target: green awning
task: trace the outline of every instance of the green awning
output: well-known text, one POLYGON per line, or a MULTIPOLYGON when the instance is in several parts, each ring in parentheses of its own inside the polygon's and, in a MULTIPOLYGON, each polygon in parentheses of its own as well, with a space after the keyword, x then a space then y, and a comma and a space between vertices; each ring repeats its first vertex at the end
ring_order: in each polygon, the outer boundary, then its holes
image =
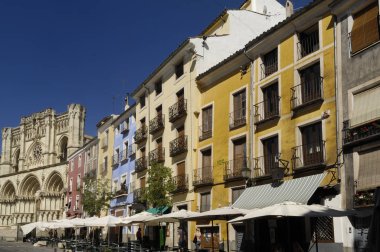
POLYGON ((165 214, 169 209, 169 207, 167 206, 163 206, 161 207, 151 208, 147 210, 146 211, 153 214, 158 215, 165 214))

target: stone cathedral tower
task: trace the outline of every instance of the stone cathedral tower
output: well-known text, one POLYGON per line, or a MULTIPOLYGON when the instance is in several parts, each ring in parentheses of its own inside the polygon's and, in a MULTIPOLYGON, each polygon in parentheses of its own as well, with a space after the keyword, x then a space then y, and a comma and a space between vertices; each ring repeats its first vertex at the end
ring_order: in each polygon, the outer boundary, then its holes
POLYGON ((0 237, 17 237, 15 225, 38 221, 45 221, 62 218, 63 212, 65 191, 67 186, 66 176, 67 172, 67 157, 85 144, 84 132, 85 114, 85 108, 78 104, 70 104, 66 112, 58 115, 52 108, 21 118, 20 126, 12 128, 3 128, 2 133, 2 146, 0 168, 0 237))

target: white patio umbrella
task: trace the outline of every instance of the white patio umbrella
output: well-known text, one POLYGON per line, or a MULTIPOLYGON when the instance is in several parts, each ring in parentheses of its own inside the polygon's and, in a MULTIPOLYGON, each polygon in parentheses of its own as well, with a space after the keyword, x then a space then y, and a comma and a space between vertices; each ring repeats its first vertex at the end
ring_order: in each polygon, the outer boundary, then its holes
POLYGON ((146 221, 144 221, 144 223, 149 224, 155 224, 161 222, 168 222, 172 223, 174 222, 178 222, 183 219, 188 218, 195 216, 200 213, 189 211, 183 209, 181 210, 167 214, 162 215, 158 216, 153 216, 150 218, 146 219, 146 221))
POLYGON ((43 229, 43 225, 47 224, 44 222, 32 222, 34 223, 30 223, 19 227, 22 229, 23 233, 23 235, 29 234, 31 232, 36 228, 43 229))
POLYGON ((63 220, 57 220, 45 223, 41 226, 44 228, 52 229, 67 228, 73 228, 74 226, 70 221, 66 219, 61 219, 63 220))
POLYGON ((246 220, 268 216, 278 216, 301 217, 321 217, 325 216, 336 217, 341 217, 355 214, 355 212, 351 210, 344 210, 330 207, 317 204, 309 205, 304 204, 300 203, 286 201, 286 202, 281 203, 259 209, 247 210, 249 211, 245 216, 236 218, 228 222, 233 223, 240 222, 246 220))
POLYGON ((143 223, 150 220, 151 219, 155 217, 153 214, 145 211, 140 213, 139 213, 132 216, 123 218, 122 221, 121 225, 131 225, 141 223, 143 223))
POLYGON ((121 224, 122 220, 118 217, 112 216, 113 215, 109 215, 107 216, 106 216, 94 219, 88 218, 90 219, 85 219, 85 223, 84 221, 85 226, 90 227, 113 227, 118 225, 121 224))
MULTIPOLYGON (((238 216, 245 215, 248 211, 248 210, 231 207, 221 207, 223 208, 219 208, 199 213, 195 214, 192 216, 185 219, 194 221, 199 220, 208 220, 212 222, 212 228, 213 226, 213 221, 216 220, 225 220, 227 221, 238 216)), ((226 224, 227 238, 227 251, 229 251, 228 223, 226 224)), ((212 238, 212 251, 214 251, 213 233, 211 234, 212 238)))

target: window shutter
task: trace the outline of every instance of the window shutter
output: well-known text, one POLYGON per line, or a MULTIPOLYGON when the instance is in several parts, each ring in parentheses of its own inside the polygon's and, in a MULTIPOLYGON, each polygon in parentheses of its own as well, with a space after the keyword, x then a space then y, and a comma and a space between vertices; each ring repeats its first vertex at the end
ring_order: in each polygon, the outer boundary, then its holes
POLYGON ((375 2, 359 12, 353 16, 354 22, 351 34, 351 49, 352 53, 354 53, 369 46, 370 45, 380 40, 379 31, 379 24, 378 22, 379 10, 377 2, 375 2))

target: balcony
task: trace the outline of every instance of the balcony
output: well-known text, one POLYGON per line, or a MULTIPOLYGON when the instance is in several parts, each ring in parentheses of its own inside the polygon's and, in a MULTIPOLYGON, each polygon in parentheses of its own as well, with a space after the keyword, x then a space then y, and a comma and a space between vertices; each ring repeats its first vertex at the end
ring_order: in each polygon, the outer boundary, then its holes
POLYGON ((207 166, 194 170, 193 182, 193 186, 196 187, 211 185, 213 184, 213 167, 211 166, 207 166))
POLYGON ((271 120, 278 119, 280 116, 280 98, 279 96, 269 100, 265 100, 261 102, 254 105, 254 124, 256 125, 261 124, 267 122, 271 120))
POLYGON ((161 147, 162 148, 156 148, 156 149, 149 152, 149 159, 150 163, 161 163, 165 161, 165 149, 161 147))
POLYGON ((272 176, 273 171, 277 171, 280 167, 279 160, 281 154, 277 153, 279 154, 261 156, 253 159, 253 177, 257 178, 258 177, 272 176))
POLYGON ((212 137, 212 127, 206 126, 208 127, 199 126, 199 141, 203 141, 204 140, 212 137))
POLYGON ((231 160, 230 160, 225 163, 226 167, 225 168, 224 181, 229 182, 227 181, 231 181, 243 179, 242 173, 242 169, 246 168, 250 168, 249 165, 249 159, 246 157, 242 158, 238 158, 231 160))
POLYGON ((117 166, 119 164, 120 158, 120 154, 119 153, 115 153, 113 156, 112 161, 112 166, 117 166))
POLYGON ((270 59, 266 62, 261 64, 261 79, 263 79, 269 76, 278 71, 278 64, 277 57, 275 58, 270 59))
POLYGON ((345 148, 354 146, 369 142, 380 138, 380 120, 376 120, 372 121, 366 123, 355 127, 351 127, 349 122, 351 121, 347 120, 343 122, 343 144, 345 148))
POLYGON ((128 189, 126 185, 126 183, 121 183, 120 185, 120 189, 119 187, 118 189, 115 193, 115 197, 118 197, 128 194, 128 189))
POLYGON ((293 171, 296 171, 298 169, 311 168, 324 167, 325 165, 326 158, 325 157, 325 143, 327 142, 322 140, 314 143, 297 146, 292 148, 292 163, 293 171))
POLYGON ((291 109, 293 110, 297 110, 303 107, 323 101, 323 77, 317 76, 314 77, 306 79, 303 83, 291 88, 291 109))
POLYGON ((149 125, 149 133, 152 134, 153 134, 163 129, 164 129, 164 115, 157 115, 154 119, 150 120, 149 125))
POLYGON ((135 155, 136 151, 136 146, 133 144, 132 144, 128 146, 128 155, 129 157, 135 155))
POLYGON ((129 131, 129 125, 127 121, 124 121, 124 122, 120 124, 120 132, 123 133, 127 133, 125 132, 129 131))
POLYGON ((136 203, 145 204, 144 196, 145 190, 145 188, 138 188, 133 191, 133 203, 136 203))
POLYGON ((127 161, 128 155, 128 149, 124 149, 123 151, 122 149, 120 160, 120 162, 124 162, 127 161))
POLYGON ((134 138, 135 139, 135 143, 139 143, 147 139, 147 127, 144 125, 142 125, 140 129, 136 130, 134 138))
POLYGON ((188 178, 187 174, 183 174, 175 176, 172 179, 172 181, 174 185, 174 190, 170 193, 178 193, 183 192, 188 190, 188 178))
POLYGON ((138 159, 135 162, 135 171, 137 172, 141 172, 147 169, 147 161, 146 157, 142 157, 138 159))
POLYGON ((178 155, 187 151, 187 136, 181 136, 175 139, 170 142, 170 157, 172 157, 178 155))
POLYGON ((316 30, 309 34, 300 34, 300 40, 297 44, 298 59, 300 59, 318 50, 319 50, 319 34, 318 30, 316 30))
POLYGON ((230 113, 229 116, 229 126, 230 130, 246 125, 246 110, 247 109, 243 108, 230 113))
POLYGON ((169 108, 169 122, 173 123, 174 122, 179 119, 183 117, 187 114, 187 101, 186 99, 182 99, 170 107, 169 108))

